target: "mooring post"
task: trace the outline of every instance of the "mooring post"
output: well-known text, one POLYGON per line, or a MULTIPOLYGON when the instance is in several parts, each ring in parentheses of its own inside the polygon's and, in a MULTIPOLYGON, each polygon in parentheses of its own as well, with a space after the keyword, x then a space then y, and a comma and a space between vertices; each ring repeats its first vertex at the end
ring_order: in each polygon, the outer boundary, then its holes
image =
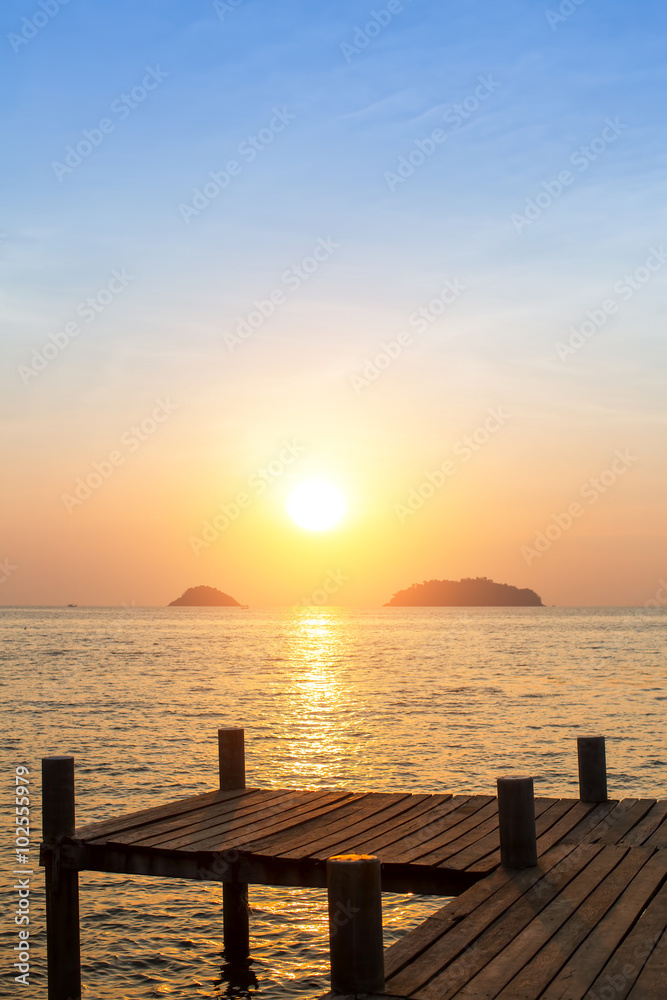
POLYGON ((384 970, 380 860, 373 856, 352 854, 332 857, 326 863, 327 876, 331 977, 331 991, 340 994, 381 994, 384 990, 384 970))
POLYGON ((503 866, 512 869, 521 869, 535 866, 537 862, 537 853, 533 777, 517 777, 510 776, 497 778, 501 862, 503 866))
POLYGON ((244 729, 240 728, 218 729, 219 772, 220 790, 227 790, 242 789, 246 787, 245 774, 244 729))
POLYGON ((577 737, 578 764, 580 797, 581 802, 599 803, 608 801, 605 737, 601 736, 577 737))
POLYGON ((60 847, 62 838, 74 836, 75 829, 74 757, 69 756, 51 756, 42 759, 42 789, 43 839, 50 855, 45 871, 46 885, 47 967, 48 979, 48 1000, 80 1000, 81 992, 78 872, 60 866, 60 847))
MULTIPOLYGON (((246 964, 250 954, 249 935, 248 884, 241 882, 223 882, 223 934, 225 957, 231 966, 246 964)), ((240 728, 218 729, 219 770, 220 790, 228 791, 246 788, 245 772, 244 730, 240 728)))

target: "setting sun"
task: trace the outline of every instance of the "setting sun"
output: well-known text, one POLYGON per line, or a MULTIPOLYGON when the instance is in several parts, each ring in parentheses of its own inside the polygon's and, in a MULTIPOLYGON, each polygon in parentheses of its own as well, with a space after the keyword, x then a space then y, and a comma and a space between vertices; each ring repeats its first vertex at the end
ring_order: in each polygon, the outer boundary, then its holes
POLYGON ((329 529, 338 524, 346 512, 346 504, 342 493, 334 486, 326 481, 316 480, 301 483, 293 488, 287 499, 286 505, 287 511, 292 520, 301 528, 311 531, 321 531, 329 529))

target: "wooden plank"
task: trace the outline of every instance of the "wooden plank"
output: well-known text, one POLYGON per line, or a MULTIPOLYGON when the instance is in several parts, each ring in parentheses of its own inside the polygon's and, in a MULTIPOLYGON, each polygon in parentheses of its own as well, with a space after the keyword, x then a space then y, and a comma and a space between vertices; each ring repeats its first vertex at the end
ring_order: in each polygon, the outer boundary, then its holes
POLYGON ((561 799, 562 804, 569 803, 570 807, 556 823, 543 832, 538 829, 538 839, 537 843, 538 855, 544 853, 549 850, 563 839, 568 839, 577 826, 595 811, 596 805, 589 803, 584 803, 578 800, 570 799, 561 799))
POLYGON ((429 824, 435 815, 440 815, 437 808, 443 804, 443 800, 449 801, 452 796, 430 795, 421 799, 415 795, 413 807, 398 817, 387 820, 374 828, 371 837, 360 842, 356 841, 349 846, 355 853, 366 854, 381 854, 384 862, 384 849, 392 846, 397 843, 402 843, 416 830, 429 824))
MULTIPOLYGON (((595 927, 584 942, 564 966, 543 994, 544 1000, 582 1000, 614 951, 635 923, 665 877, 667 860, 661 852, 650 857, 620 897, 595 927)), ((644 855, 652 853, 648 848, 631 848, 629 853, 644 855)))
MULTIPOLYGON (((420 925, 405 935, 385 952, 385 974, 388 979, 414 960, 452 927, 484 903, 493 895, 513 880, 515 873, 506 869, 501 868, 477 883, 462 895, 448 903, 429 917, 420 925)), ((574 850, 574 844, 552 853, 545 866, 540 866, 535 879, 541 878, 552 867, 574 850)))
MULTIPOLYGON (((339 807, 339 800, 325 800, 321 805, 316 804, 306 813, 302 810, 296 817, 289 815, 283 820, 278 819, 263 830, 264 839, 258 842, 251 837, 249 841, 243 841, 244 850, 250 853, 263 854, 277 856, 278 851, 262 851, 256 849, 256 844, 270 841, 275 843, 275 837, 285 831, 292 830, 295 826, 299 826, 305 819, 311 819, 315 817, 324 817, 331 813, 335 813, 339 807)), ((194 839, 189 842, 187 846, 183 845, 181 849, 194 850, 212 850, 217 851, 239 846, 232 837, 228 839, 224 834, 219 835, 205 836, 202 840, 194 839)))
MULTIPOLYGON (((657 831, 667 816, 667 801, 658 801, 642 821, 638 823, 635 827, 624 836, 623 843, 629 846, 640 846, 645 845, 651 835, 657 831)), ((652 846, 662 846, 657 844, 652 846)))
MULTIPOLYGON (((663 885, 627 936, 615 950, 611 958, 592 985, 590 992, 594 995, 603 996, 613 990, 614 1000, 625 1000, 636 982, 649 957, 661 940, 667 957, 667 936, 665 932, 667 925, 667 885, 663 885)), ((662 984, 667 978, 667 968, 662 964, 662 984)), ((643 996, 653 998, 659 996, 659 991, 654 989, 654 993, 647 993, 643 996)))
POLYGON ((365 802, 373 793, 361 792, 352 794, 338 809, 335 814, 324 820, 318 816, 305 821, 294 831, 258 840, 252 846, 260 853, 271 853, 276 848, 288 852, 312 841, 322 835, 324 829, 344 828, 345 824, 360 814, 365 802))
POLYGON ((621 846, 611 846, 602 851, 591 865, 563 891, 545 911, 506 949, 502 956, 484 970, 485 976, 495 970, 505 987, 498 995, 498 1000, 526 1000, 539 997, 602 917, 618 899, 629 883, 649 858, 650 852, 638 855, 621 846))
POLYGON ((617 822, 621 821, 629 810, 638 802, 638 798, 629 798, 619 801, 599 824, 590 830, 583 839, 588 842, 596 842, 610 830, 617 822))
POLYGON ((411 796, 395 803, 385 808, 380 815, 370 815, 350 825, 346 831, 341 831, 325 837, 312 846, 308 853, 312 856, 318 858, 327 858, 333 854, 351 851, 356 852, 356 844, 361 843, 380 826, 386 829, 388 823, 397 824, 405 814, 411 815, 417 797, 422 801, 427 797, 411 796))
POLYGON ((436 819, 442 817, 444 808, 449 805, 454 796, 448 795, 429 795, 426 800, 416 805, 409 813, 405 813, 394 822, 389 821, 385 824, 380 824, 369 839, 355 846, 355 850, 361 854, 374 854, 381 853, 383 862, 387 854, 397 845, 402 845, 419 830, 425 829, 436 819))
POLYGON ((341 841, 341 832, 349 833, 350 838, 393 815, 396 811, 401 813, 410 807, 411 795, 403 793, 371 793, 366 795, 352 816, 345 818, 334 817, 330 824, 322 825, 317 831, 313 831, 309 840, 297 848, 289 848, 286 844, 275 841, 269 842, 265 839, 261 841, 253 842, 251 849, 261 853, 268 853, 265 848, 269 847, 270 853, 288 857, 322 856, 331 856, 326 853, 328 845, 335 845, 341 841))
POLYGON ((667 847, 667 822, 663 822, 650 836, 645 843, 646 846, 662 849, 667 847))
POLYGON ((245 789, 223 792, 218 789, 213 791, 182 799, 174 800, 156 806, 85 825, 77 829, 76 836, 82 839, 100 839, 108 832, 118 833, 122 831, 143 825, 168 816, 173 816, 193 810, 214 802, 235 799, 257 790, 255 789, 245 789))
POLYGON ((632 991, 629 995, 629 1000, 656 1000, 656 998, 664 997, 667 978, 667 930, 648 959, 632 991))
MULTIPOLYGON (((580 821, 580 823, 567 834, 566 839, 573 842, 578 843, 583 841, 587 842, 587 838, 593 830, 611 814, 618 804, 618 800, 610 800, 610 801, 598 804, 580 821)), ((590 804, 585 803, 581 804, 586 806, 590 804)))
POLYGON ((269 829, 277 819, 282 819, 288 812, 296 823, 299 816, 306 816, 315 808, 331 801, 342 802, 349 798, 343 793, 321 791, 297 795, 293 793, 277 794, 236 812, 219 815, 212 811, 198 822, 170 830, 160 831, 133 841, 148 846, 162 846, 174 849, 187 845, 204 836, 217 836, 219 832, 235 836, 239 834, 246 841, 262 835, 265 829, 269 829))
POLYGON ((429 844, 448 830, 467 819, 476 812, 495 801, 492 796, 474 796, 454 795, 448 804, 442 806, 442 814, 432 818, 426 827, 416 830, 402 842, 398 842, 384 853, 384 859, 406 863, 416 861, 419 855, 430 849, 429 844))
MULTIPOLYGON (((175 817, 166 817, 153 823, 115 835, 116 842, 121 841, 125 843, 145 843, 149 846, 152 839, 159 847, 159 838, 163 837, 165 841, 178 835, 187 829, 228 821, 233 822, 238 818, 266 811, 270 813, 277 803, 296 796, 303 797, 304 793, 281 792, 277 791, 269 794, 247 795, 240 799, 218 803, 210 803, 200 809, 181 814, 175 817)), ((98 838, 87 838, 95 842, 98 838)))
MULTIPOLYGON (((582 868, 573 872, 569 866, 557 869, 541 884, 515 901, 492 926, 476 939, 474 956, 466 956, 453 963, 430 983, 420 996, 441 998, 453 996, 467 1000, 490 1000, 497 995, 572 912, 627 853, 624 849, 613 848, 605 852, 601 851, 582 868)), ((540 993, 529 993, 533 998, 540 993)))
POLYGON ((437 864, 451 853, 456 853, 456 848, 449 849, 451 844, 460 843, 469 835, 472 842, 479 838, 482 834, 478 832, 480 828, 487 829, 495 824, 496 830, 498 825, 497 800, 492 798, 487 804, 478 809, 471 815, 461 817, 457 822, 453 822, 441 833, 424 844, 421 848, 409 852, 409 857, 411 861, 426 865, 437 864))
POLYGON ((477 942, 495 926, 506 928, 508 934, 503 933, 508 941, 538 912, 546 906, 564 884, 569 881, 602 850, 593 844, 579 850, 577 859, 570 861, 570 855, 575 853, 572 845, 562 845, 542 858, 537 867, 512 873, 508 882, 468 916, 459 922, 418 956, 412 963, 387 982, 387 989, 402 995, 435 998, 453 996, 456 989, 491 958, 477 942), (458 976, 455 989, 449 990, 447 976, 452 969, 458 976), (521 903, 512 920, 507 921, 507 911, 521 903), (439 977, 437 990, 431 988, 434 978, 439 977), (448 973, 439 976, 445 968, 448 973))
POLYGON ((381 816, 376 818, 372 825, 370 819, 357 830, 352 828, 348 831, 342 831, 337 835, 337 839, 334 843, 326 842, 326 846, 320 851, 312 851, 313 856, 318 857, 331 856, 342 852, 365 853, 372 854, 377 852, 369 846, 373 844, 384 837, 398 839, 397 830, 404 821, 408 822, 421 812, 428 808, 430 796, 421 796, 413 795, 409 801, 397 805, 388 810, 381 816))
POLYGON ((599 843, 610 844, 614 844, 619 843, 624 836, 631 831, 633 827, 647 815, 656 803, 656 799, 639 799, 632 808, 628 810, 623 818, 617 822, 599 838, 599 843))

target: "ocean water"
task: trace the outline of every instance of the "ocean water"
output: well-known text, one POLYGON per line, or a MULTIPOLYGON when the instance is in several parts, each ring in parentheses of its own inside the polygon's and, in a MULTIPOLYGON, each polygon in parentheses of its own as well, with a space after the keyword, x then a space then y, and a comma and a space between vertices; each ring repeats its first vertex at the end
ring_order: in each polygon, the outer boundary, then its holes
MULTIPOLYGON (((576 735, 606 735, 610 794, 667 797, 667 612, 663 609, 385 609, 307 608, 276 610, 204 609, 30 609, 0 608, 0 672, 3 782, 2 881, 0 948, 5 969, 14 961, 15 925, 13 791, 16 766, 28 766, 31 784, 30 987, 6 981, 10 995, 46 1000, 43 872, 38 866, 41 756, 72 753, 76 759, 78 825, 217 787, 217 727, 245 727, 248 784, 261 787, 346 788, 359 790, 493 793, 498 774, 533 773, 537 794, 576 795, 576 735)), ((328 989, 325 893, 319 891, 250 887, 252 970, 247 980, 230 980, 222 959, 221 887, 211 884, 82 873, 80 877, 84 996, 96 1000, 142 1000, 146 998, 319 997, 328 989)), ((385 939, 387 945, 444 903, 441 897, 383 896, 385 939)))

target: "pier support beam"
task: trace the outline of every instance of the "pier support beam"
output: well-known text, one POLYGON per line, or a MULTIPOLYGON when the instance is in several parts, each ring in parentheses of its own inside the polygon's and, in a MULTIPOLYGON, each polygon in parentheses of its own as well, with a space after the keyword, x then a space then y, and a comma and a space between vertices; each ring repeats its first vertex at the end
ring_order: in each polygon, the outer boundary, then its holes
POLYGON ((42 759, 42 791, 43 839, 46 846, 52 848, 51 864, 46 867, 46 905, 48 1000, 80 1000, 81 990, 79 912, 78 872, 60 868, 60 839, 74 835, 75 825, 74 758, 69 756, 50 756, 42 759))
POLYGON ((605 737, 601 736, 590 736, 588 737, 578 737, 577 741, 580 801, 590 803, 599 803, 608 801, 605 737))
POLYGON ((373 856, 352 854, 332 857, 327 862, 327 874, 331 975, 331 989, 334 993, 351 995, 366 994, 380 994, 384 992, 384 968, 380 860, 373 856))
MULTIPOLYGON (((249 935, 248 884, 240 882, 224 882, 223 887, 223 934, 225 958, 230 965, 237 966, 247 964, 250 952, 249 935)), ((219 769, 220 789, 224 791, 246 788, 245 769, 244 731, 240 728, 218 729, 219 769)))
POLYGON ((501 864, 507 868, 518 869, 532 867, 537 864, 537 854, 533 777, 510 777, 497 778, 501 864))

